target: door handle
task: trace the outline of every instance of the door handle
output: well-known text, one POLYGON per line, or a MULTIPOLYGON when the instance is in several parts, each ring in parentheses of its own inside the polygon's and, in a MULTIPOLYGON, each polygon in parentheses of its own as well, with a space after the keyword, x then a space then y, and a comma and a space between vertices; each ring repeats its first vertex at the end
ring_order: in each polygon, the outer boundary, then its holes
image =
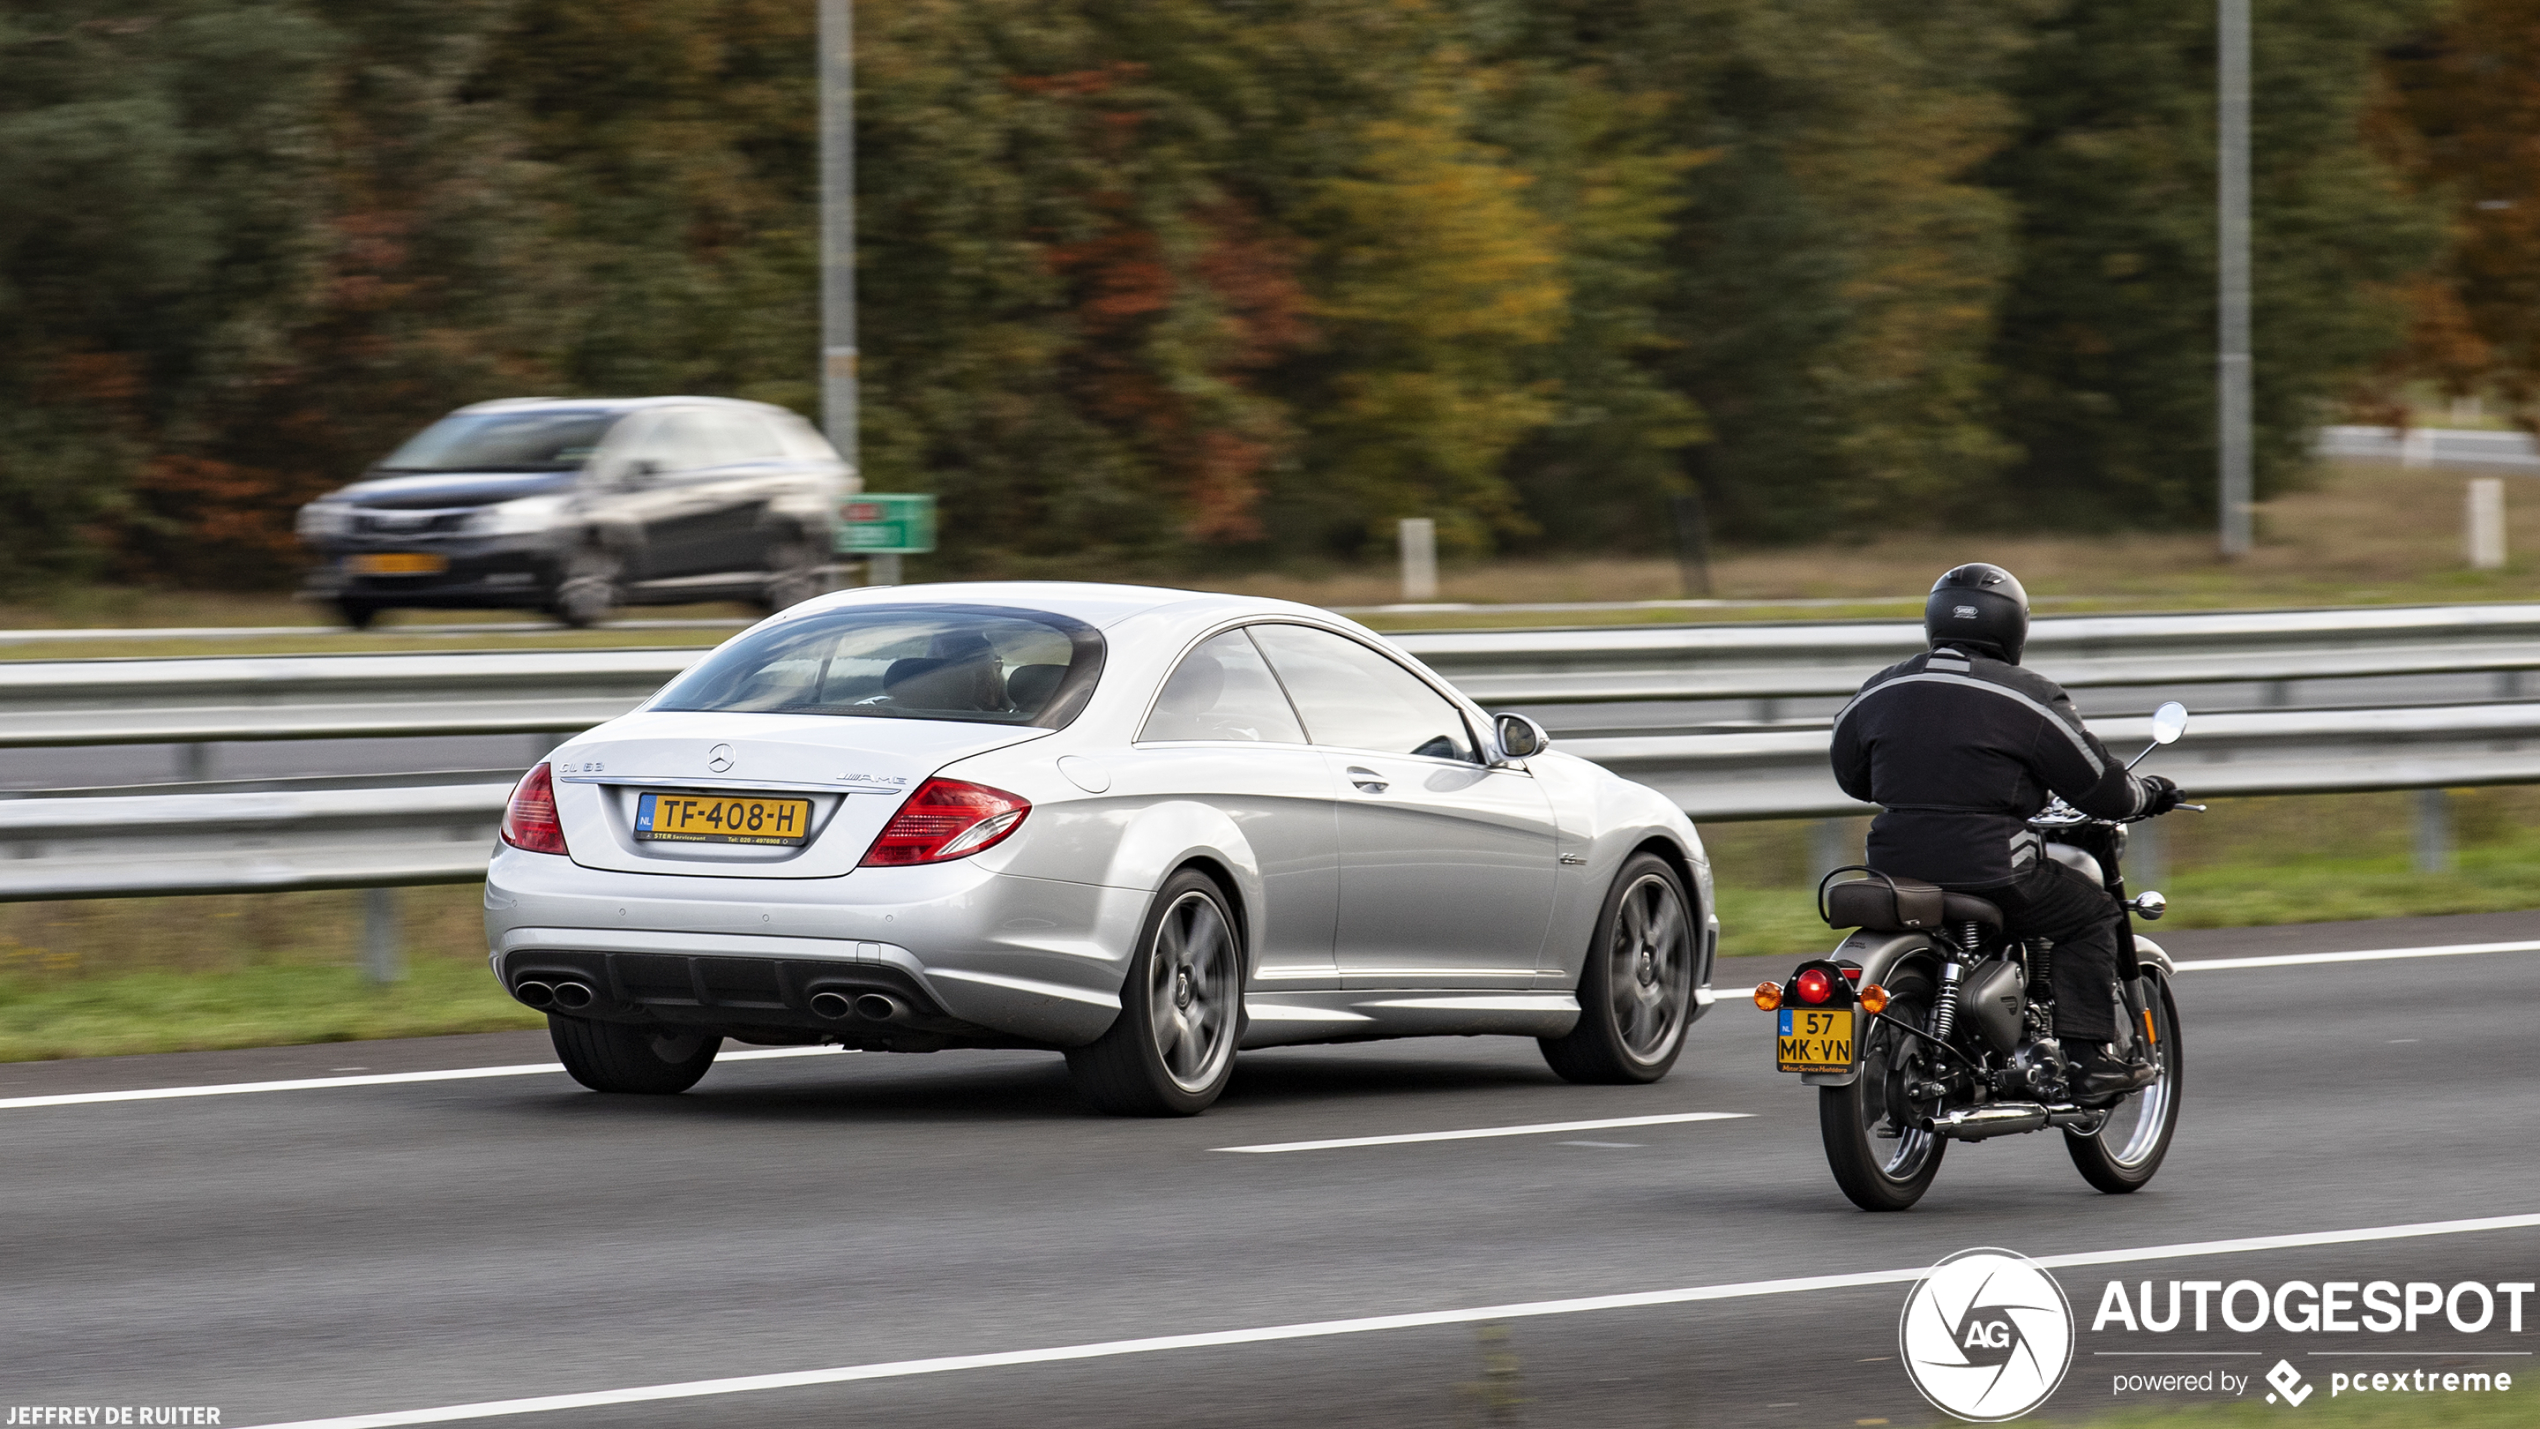
POLYGON ((1346 772, 1354 786, 1364 793, 1383 793, 1389 786, 1388 782, 1375 771, 1359 766, 1350 766, 1346 772))

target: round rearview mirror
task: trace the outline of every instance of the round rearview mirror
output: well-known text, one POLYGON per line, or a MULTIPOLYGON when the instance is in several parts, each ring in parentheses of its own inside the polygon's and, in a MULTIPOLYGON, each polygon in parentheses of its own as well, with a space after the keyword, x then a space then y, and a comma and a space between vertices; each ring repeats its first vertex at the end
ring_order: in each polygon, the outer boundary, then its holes
POLYGON ((1540 753, 1549 746, 1550 737, 1537 722, 1521 714, 1506 713, 1495 716, 1494 727, 1501 755, 1507 759, 1524 759, 1540 753))
POLYGON ((2181 737, 2188 723, 2189 715, 2185 705, 2171 700, 2160 705, 2152 717, 2152 737, 2156 744, 2165 745, 2175 742, 2181 737))

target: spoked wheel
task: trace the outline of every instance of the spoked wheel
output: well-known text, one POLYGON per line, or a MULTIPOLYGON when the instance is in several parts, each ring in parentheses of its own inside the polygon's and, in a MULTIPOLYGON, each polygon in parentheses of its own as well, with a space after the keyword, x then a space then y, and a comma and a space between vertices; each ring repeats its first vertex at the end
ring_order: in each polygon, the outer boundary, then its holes
POLYGON ((1245 966, 1235 921, 1219 887, 1204 874, 1188 869, 1168 881, 1152 908, 1124 982, 1121 1015, 1098 1041, 1066 1053, 1081 1093, 1104 1110, 1125 1115, 1192 1115, 1214 1103, 1229 1080, 1240 1030, 1245 966))
POLYGON ((1696 936, 1688 899, 1672 866, 1646 852, 1626 862, 1608 895, 1576 994, 1582 1013, 1571 1033, 1540 1041, 1546 1061, 1559 1076, 1576 1083, 1654 1083, 1666 1074, 1682 1050, 1692 1008, 1696 936))
POLYGON ((2168 982, 2155 968, 2146 966, 2142 972, 2154 1025, 2153 1059, 2160 1072, 2158 1079, 2120 1102, 2096 1131, 2086 1134, 2068 1128, 2066 1146, 2082 1176, 2101 1192, 2124 1195, 2140 1188, 2155 1175, 2174 1138, 2183 1088, 2183 1052, 2176 1005, 2168 982))
MULTIPOLYGON (((1947 1145, 1940 1137, 1908 1125, 1915 1114, 1904 1093, 1909 1081, 1931 1081, 1936 1057, 1928 1045, 1861 1012, 1862 1070, 1849 1087, 1820 1087, 1820 1132, 1835 1179, 1848 1198, 1865 1211, 1899 1211, 1913 1207, 1934 1180, 1947 1145)), ((1918 1028, 1928 1027, 1935 989, 1923 974, 1900 974, 1888 983, 1889 1000, 1886 1015, 1918 1028)))

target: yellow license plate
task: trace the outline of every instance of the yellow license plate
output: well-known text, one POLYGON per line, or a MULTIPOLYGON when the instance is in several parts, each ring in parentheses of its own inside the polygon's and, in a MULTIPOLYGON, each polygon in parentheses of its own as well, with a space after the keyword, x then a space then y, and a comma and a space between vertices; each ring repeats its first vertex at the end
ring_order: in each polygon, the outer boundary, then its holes
POLYGON ((1852 1070, 1854 1013, 1850 1010, 1814 1010, 1784 1006, 1778 1012, 1777 1043, 1777 1066, 1784 1072, 1848 1072, 1852 1070))
POLYGON ((809 799, 702 794, 647 793, 640 795, 635 831, 638 840, 649 840, 764 845, 800 845, 806 841, 812 805, 809 799))
POLYGON ((381 576, 442 574, 448 570, 449 564, 447 557, 428 553, 377 553, 356 555, 348 558, 348 568, 353 574, 381 576))

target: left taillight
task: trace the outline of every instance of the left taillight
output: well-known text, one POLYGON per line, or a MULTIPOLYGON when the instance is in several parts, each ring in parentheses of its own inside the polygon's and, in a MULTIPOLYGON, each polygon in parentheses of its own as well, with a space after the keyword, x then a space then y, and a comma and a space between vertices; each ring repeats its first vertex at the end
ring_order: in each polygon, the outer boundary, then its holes
POLYGON ((500 827, 503 842, 527 851, 569 856, 569 849, 556 811, 551 766, 543 761, 522 777, 509 798, 500 827))
POLYGON ((878 836, 862 860, 862 866, 900 866, 941 862, 976 854, 1011 836, 1031 808, 1028 801, 1017 795, 960 780, 932 778, 911 795, 878 836))

